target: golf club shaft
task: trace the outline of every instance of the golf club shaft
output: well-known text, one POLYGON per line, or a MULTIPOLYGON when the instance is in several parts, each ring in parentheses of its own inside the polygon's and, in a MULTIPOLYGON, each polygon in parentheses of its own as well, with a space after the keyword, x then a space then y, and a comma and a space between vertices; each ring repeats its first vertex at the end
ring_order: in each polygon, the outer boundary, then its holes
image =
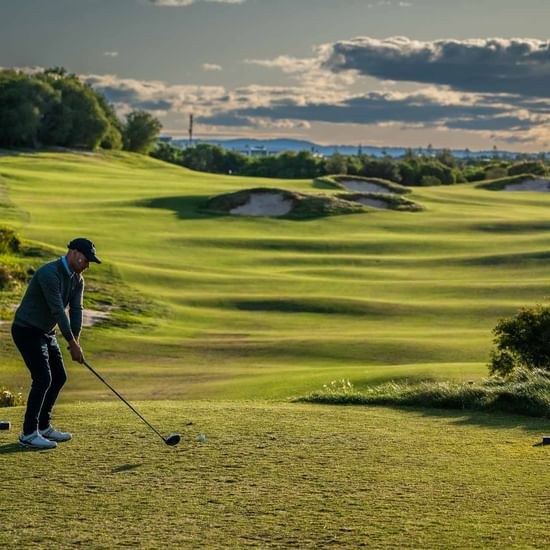
POLYGON ((102 376, 97 373, 86 360, 83 360, 83 364, 102 382, 118 397, 148 426, 164 441, 166 442, 164 437, 138 412, 129 402, 125 400, 123 396, 118 393, 109 383, 104 380, 102 376))

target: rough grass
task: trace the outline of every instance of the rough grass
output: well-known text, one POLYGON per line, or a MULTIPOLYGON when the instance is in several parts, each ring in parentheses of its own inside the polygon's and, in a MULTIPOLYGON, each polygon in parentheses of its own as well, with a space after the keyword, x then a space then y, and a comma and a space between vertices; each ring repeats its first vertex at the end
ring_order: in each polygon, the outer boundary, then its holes
POLYGON ((484 182, 476 185, 477 188, 498 191, 505 189, 507 185, 516 183, 520 183, 533 180, 548 179, 548 176, 543 176, 531 174, 518 174, 520 175, 510 176, 489 181, 484 182))
POLYGON ((216 213, 228 213, 232 210, 247 203, 251 195, 263 193, 276 193, 281 195, 286 199, 292 202, 292 207, 289 213, 278 218, 304 220, 326 216, 348 214, 364 212, 364 208, 358 204, 352 204, 348 201, 340 200, 340 197, 318 194, 294 192, 282 189, 268 187, 247 189, 214 197, 208 200, 204 210, 216 213))
POLYGON ((334 381, 324 386, 322 390, 313 392, 296 400, 303 402, 334 404, 387 405, 453 409, 479 411, 496 411, 545 418, 550 418, 550 372, 538 369, 531 371, 524 369, 518 369, 506 379, 490 378, 477 382, 472 381, 460 383, 446 381, 391 382, 357 391, 348 380, 334 381))
MULTIPOLYGON (((361 199, 373 199, 385 203, 389 209, 399 211, 418 212, 423 209, 421 205, 409 199, 393 194, 389 194, 369 192, 363 192, 359 193, 340 193, 336 195, 338 198, 349 201, 360 202, 361 199)), ((369 206, 368 204, 364 206, 369 206)))
POLYGON ((11 432, 0 432, 0 459, 3 465, 0 488, 0 546, 8 548, 188 548, 317 548, 322 547, 427 548, 547 548, 550 542, 547 526, 548 447, 536 447, 548 423, 519 417, 444 411, 410 412, 374 407, 336 407, 299 404, 176 402, 142 402, 135 404, 162 432, 180 432, 184 439, 178 447, 167 447, 119 402, 60 405, 56 411, 56 425, 73 431, 74 440, 48 452, 20 451, 14 442, 21 425, 22 408, 3 409, 3 416, 14 424, 11 432), (208 437, 203 445, 195 440, 200 432, 208 437))
POLYGON ((346 189, 346 188, 342 181, 353 181, 376 184, 386 189, 387 193, 400 194, 406 194, 411 192, 410 188, 382 178, 357 176, 353 175, 329 175, 316 178, 314 181, 314 186, 319 188, 330 189, 346 189))

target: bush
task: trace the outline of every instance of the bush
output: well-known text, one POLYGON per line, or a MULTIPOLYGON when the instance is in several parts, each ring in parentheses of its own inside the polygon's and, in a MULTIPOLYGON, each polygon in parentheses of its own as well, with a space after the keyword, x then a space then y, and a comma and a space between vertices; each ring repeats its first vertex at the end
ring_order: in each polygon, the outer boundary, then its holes
POLYGON ((15 253, 19 252, 20 248, 21 242, 15 231, 9 228, 5 227, 0 227, 0 254, 4 254, 15 253))
POLYGON ((515 317, 500 319, 493 331, 495 349, 492 350, 489 367, 492 374, 509 375, 515 368, 522 367, 529 369, 542 369, 550 371, 550 308, 538 305, 531 308, 522 308, 515 317))
POLYGON ((22 393, 17 393, 12 391, 5 387, 0 387, 0 407, 11 407, 20 405, 24 404, 24 399, 22 393))
POLYGON ((497 411, 536 417, 550 418, 550 372, 539 369, 531 370, 517 367, 506 379, 496 378, 489 378, 477 383, 471 382, 456 383, 443 381, 399 382, 391 382, 368 388, 360 393, 348 380, 336 381, 324 386, 322 390, 297 399, 295 401, 331 404, 381 405, 484 411, 497 411))

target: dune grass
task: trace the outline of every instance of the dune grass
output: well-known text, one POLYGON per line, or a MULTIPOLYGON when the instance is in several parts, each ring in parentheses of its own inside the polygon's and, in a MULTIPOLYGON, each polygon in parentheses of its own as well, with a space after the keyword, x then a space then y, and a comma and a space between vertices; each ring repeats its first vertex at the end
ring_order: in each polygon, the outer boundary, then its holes
MULTIPOLYGON (((86 329, 82 338, 89 360, 135 397, 277 398, 302 395, 336 378, 348 378, 359 388, 397 376, 460 380, 484 377, 491 343, 491 330, 500 317, 514 314, 519 307, 545 301, 548 294, 549 234, 547 216, 550 197, 543 193, 495 193, 467 184, 416 189, 408 195, 425 209, 419 213, 379 211, 303 221, 217 216, 201 211, 200 206, 210 197, 253 187, 271 186, 301 192, 315 192, 312 180, 270 180, 198 173, 145 157, 120 152, 91 154, 43 153, 0 157, 0 174, 5 206, 0 214, 27 239, 61 254, 69 237, 88 234, 107 263, 90 268, 89 281, 123 288, 127 298, 154 303, 157 308, 143 314, 143 323, 133 326, 86 329)), ((27 384, 27 375, 9 341, 8 326, 0 323, 0 340, 5 347, 4 372, 16 388, 27 384)), ((71 367, 71 379, 63 398, 97 398, 81 368, 71 367)))
POLYGON ((74 440, 48 452, 20 451, 13 442, 13 432, 20 429, 21 408, 2 410, 14 424, 12 432, 0 432, 1 483, 0 488, 0 546, 10 548, 221 548, 316 548, 328 546, 384 548, 547 548, 550 542, 547 526, 548 448, 537 446, 547 422, 519 417, 435 410, 407 412, 375 407, 344 407, 258 402, 155 402, 135 404, 162 430, 181 432, 184 441, 177 447, 167 447, 118 402, 67 404, 56 408, 57 424, 73 431, 74 440), (201 431, 208 437, 203 445, 195 440, 201 431))

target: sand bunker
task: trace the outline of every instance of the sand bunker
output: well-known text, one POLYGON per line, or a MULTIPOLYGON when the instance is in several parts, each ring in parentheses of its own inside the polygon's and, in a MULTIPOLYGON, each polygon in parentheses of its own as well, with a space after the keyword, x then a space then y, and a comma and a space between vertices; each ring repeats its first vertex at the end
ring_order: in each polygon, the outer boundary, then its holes
POLYGON ((384 193, 391 193, 391 190, 386 187, 382 185, 367 181, 353 180, 352 179, 348 180, 342 179, 338 181, 348 190, 359 192, 384 193))
POLYGON ((521 182, 512 184, 508 184, 502 189, 505 191, 525 191, 550 192, 550 180, 541 178, 536 180, 525 180, 521 182))
POLYGON ((99 310, 83 309, 83 319, 82 323, 83 327, 90 327, 101 321, 108 319, 110 315, 113 308, 112 306, 106 306, 106 310, 99 310))
POLYGON ((230 213, 235 215, 252 216, 282 216, 286 215, 292 210, 293 204, 292 200, 283 196, 281 193, 271 192, 261 192, 256 193, 251 193, 247 202, 241 206, 231 209, 230 213))

